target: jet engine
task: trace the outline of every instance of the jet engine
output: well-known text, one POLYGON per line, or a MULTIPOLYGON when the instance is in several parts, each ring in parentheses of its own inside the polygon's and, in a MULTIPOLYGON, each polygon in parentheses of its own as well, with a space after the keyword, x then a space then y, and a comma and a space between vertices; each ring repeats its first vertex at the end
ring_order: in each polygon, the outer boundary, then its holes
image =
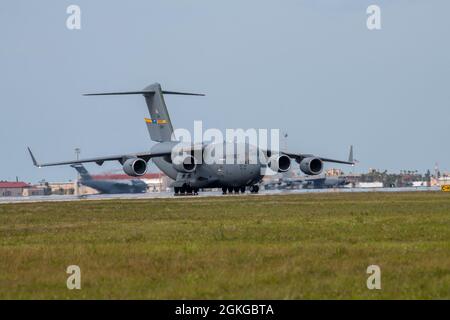
POLYGON ((123 169, 126 174, 134 177, 141 176, 145 174, 147 170, 147 162, 144 160, 140 158, 130 158, 123 163, 123 169))
POLYGON ((172 164, 173 166, 177 171, 186 173, 190 173, 196 170, 197 163, 196 165, 195 158, 191 155, 181 155, 174 158, 173 157, 172 164))
POLYGON ((308 175, 317 175, 321 173, 323 169, 323 163, 321 159, 314 157, 310 157, 303 159, 300 163, 300 168, 302 172, 308 175))
POLYGON ((272 170, 276 172, 285 172, 289 170, 291 165, 291 160, 288 156, 284 155, 274 155, 269 158, 268 165, 268 167, 272 170))

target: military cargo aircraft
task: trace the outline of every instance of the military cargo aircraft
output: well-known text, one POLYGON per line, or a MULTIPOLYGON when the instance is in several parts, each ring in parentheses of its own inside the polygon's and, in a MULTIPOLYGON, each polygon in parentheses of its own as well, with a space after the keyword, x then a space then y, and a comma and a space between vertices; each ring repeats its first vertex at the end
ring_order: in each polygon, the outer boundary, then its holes
POLYGON ((73 164, 71 165, 79 174, 81 178, 77 180, 79 184, 87 186, 96 190, 103 194, 116 194, 139 193, 143 193, 147 191, 148 187, 146 183, 138 179, 116 180, 105 179, 99 180, 93 179, 85 167, 81 164, 73 164))
POLYGON ((87 163, 91 162, 101 165, 106 161, 118 161, 123 167, 124 172, 133 177, 138 177, 146 174, 148 161, 152 159, 156 166, 174 181, 173 185, 175 194, 195 194, 202 188, 221 188, 224 194, 228 192, 243 193, 247 190, 253 193, 259 192, 259 185, 264 175, 264 169, 271 169, 276 172, 287 172, 291 166, 291 160, 295 160, 300 165, 300 169, 307 175, 318 175, 323 171, 323 162, 328 162, 353 165, 353 162, 337 160, 317 156, 310 154, 283 152, 276 150, 264 149, 246 144, 243 153, 237 142, 203 142, 199 144, 186 144, 174 138, 174 131, 164 99, 164 94, 202 96, 203 94, 188 93, 162 90, 160 84, 156 83, 146 87, 140 91, 87 94, 87 96, 116 95, 143 95, 145 99, 151 118, 145 119, 151 139, 157 143, 148 151, 135 153, 50 163, 39 163, 29 148, 28 149, 34 165, 38 167, 43 167, 87 163), (227 150, 238 150, 241 154, 233 154, 234 158, 250 158, 250 153, 258 153, 257 162, 230 163, 221 159, 217 161, 211 161, 211 156, 216 149, 222 148, 227 144, 227 150))
POLYGON ((313 189, 336 188, 342 187, 349 183, 347 177, 343 176, 322 176, 320 177, 309 177, 304 179, 303 182, 303 188, 308 189, 306 188, 313 189))

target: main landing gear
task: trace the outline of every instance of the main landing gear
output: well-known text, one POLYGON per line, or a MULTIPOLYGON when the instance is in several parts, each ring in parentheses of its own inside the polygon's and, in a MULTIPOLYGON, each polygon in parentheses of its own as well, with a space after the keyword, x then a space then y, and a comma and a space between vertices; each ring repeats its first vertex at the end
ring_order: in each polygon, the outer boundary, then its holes
MULTIPOLYGON (((243 195, 246 191, 246 187, 244 186, 240 186, 242 187, 222 187, 222 192, 224 195, 228 193, 231 194, 234 192, 236 194, 242 193, 243 195)), ((258 193, 259 189, 259 186, 255 185, 254 185, 250 187, 250 192, 253 193, 258 193)))
MULTIPOLYGON (((200 188, 195 188, 185 184, 181 187, 174 187, 174 192, 175 196, 194 195, 198 195, 199 189, 200 188)), ((245 194, 246 190, 246 186, 242 186, 238 187, 222 187, 222 191, 224 195, 228 193, 229 194, 237 194, 242 193, 240 194, 245 194)), ((259 185, 253 185, 249 187, 249 191, 254 194, 258 193, 259 189, 259 185)))
POLYGON ((242 187, 222 187, 222 191, 224 195, 228 193, 231 194, 234 192, 235 194, 239 194, 240 190, 243 193, 245 193, 245 187, 241 188, 242 187))
POLYGON ((183 187, 174 187, 174 192, 176 196, 181 195, 198 195, 199 188, 194 188, 190 186, 186 185, 181 186, 183 187))
POLYGON ((255 194, 259 192, 259 187, 258 185, 254 185, 250 187, 250 192, 255 194))

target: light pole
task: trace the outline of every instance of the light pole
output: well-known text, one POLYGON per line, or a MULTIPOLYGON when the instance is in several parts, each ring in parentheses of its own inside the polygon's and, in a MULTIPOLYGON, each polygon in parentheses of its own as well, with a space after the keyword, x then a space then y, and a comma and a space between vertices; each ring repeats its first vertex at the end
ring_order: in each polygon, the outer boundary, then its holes
POLYGON ((79 156, 81 152, 81 149, 79 148, 75 148, 76 160, 78 161, 79 160, 79 156))
MULTIPOLYGON (((80 178, 80 176, 78 172, 77 173, 77 177, 75 183, 75 192, 76 196, 79 196, 79 189, 78 182, 80 178)), ((79 156, 81 152, 81 149, 79 148, 76 148, 74 149, 75 153, 77 162, 79 160, 79 156)))

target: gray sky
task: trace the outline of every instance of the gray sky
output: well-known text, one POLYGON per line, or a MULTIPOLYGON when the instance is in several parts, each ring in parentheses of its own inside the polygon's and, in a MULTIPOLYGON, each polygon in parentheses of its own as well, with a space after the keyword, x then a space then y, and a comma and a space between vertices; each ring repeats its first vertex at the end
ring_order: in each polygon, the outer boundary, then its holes
MULTIPOLYGON (((68 179, 76 176, 72 168, 64 167, 39 169, 32 167, 25 146, 30 145, 41 162, 74 159, 74 147, 81 147, 83 157, 106 155, 147 150, 151 144, 144 121, 148 111, 141 96, 109 97, 81 97, 86 92, 138 90, 158 80, 167 90, 181 90, 207 93, 206 97, 165 97, 175 127, 192 128, 194 120, 203 120, 205 128, 279 128, 289 133, 288 145, 290 150, 346 159, 349 144, 355 144, 355 155, 361 162, 359 172, 370 167, 395 171, 402 169, 431 170, 437 160, 443 170, 450 169, 450 149, 447 144, 450 133, 450 82, 449 1, 364 0, 256 1, 166 1, 88 1, 77 0, 0 1, 0 109, 0 136, 1 140, 0 179, 21 179, 27 181, 68 179), (382 11, 382 31, 369 31, 366 27, 366 9, 369 4, 379 4, 382 11), (72 32, 66 28, 66 7, 71 4, 80 5, 82 12, 82 30, 72 32)), ((88 165, 89 170, 99 171, 121 168, 118 163, 102 166, 88 165)))

